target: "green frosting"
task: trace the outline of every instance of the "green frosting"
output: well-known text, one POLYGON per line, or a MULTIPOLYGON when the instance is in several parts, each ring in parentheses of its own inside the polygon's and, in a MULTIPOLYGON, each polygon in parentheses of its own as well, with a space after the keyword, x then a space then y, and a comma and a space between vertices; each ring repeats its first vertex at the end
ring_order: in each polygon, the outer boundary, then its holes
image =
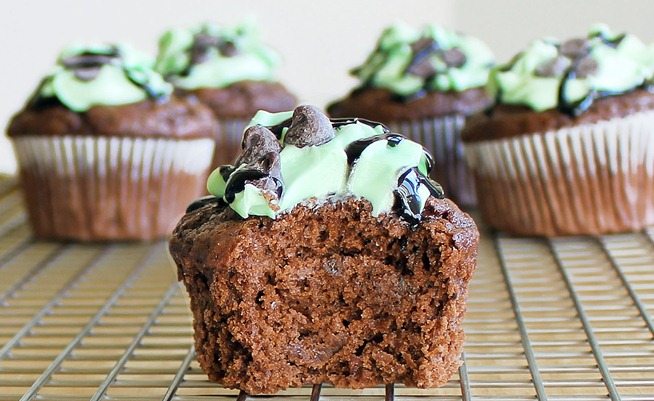
POLYGON ((270 48, 262 43, 253 24, 243 24, 232 27, 225 27, 214 24, 206 23, 190 29, 175 29, 167 31, 161 38, 159 44, 159 53, 155 68, 176 86, 189 90, 204 88, 222 88, 238 82, 247 80, 262 81, 274 81, 274 72, 280 61, 279 55, 270 48))
MULTIPOLYGON (((375 216, 388 212, 394 207, 400 176, 411 168, 422 180, 426 181, 431 162, 422 146, 396 134, 391 134, 381 125, 353 120, 335 125, 333 138, 322 145, 298 147, 280 140, 281 149, 279 153, 281 197, 269 190, 259 188, 251 181, 246 181, 232 199, 226 196, 227 189, 241 172, 251 168, 243 164, 236 166, 221 166, 210 174, 207 184, 209 193, 227 202, 231 208, 244 218, 253 215, 274 217, 305 201, 316 202, 335 197, 340 198, 350 196, 364 198, 371 202, 375 216), (358 151, 349 150, 350 161, 346 149, 353 143, 358 151), (392 143, 388 136, 394 137, 398 141, 392 143)), ((250 123, 250 127, 264 123, 267 127, 287 125, 283 129, 288 133, 292 112, 276 113, 259 112, 250 123)), ((412 186, 417 187, 419 214, 430 194, 430 188, 416 181, 412 186)))
POLYGON ((139 102, 149 97, 162 98, 172 94, 172 86, 164 81, 162 77, 152 69, 152 60, 146 56, 125 45, 77 45, 71 46, 61 51, 56 68, 43 80, 32 101, 37 103, 54 97, 71 110, 78 112, 84 112, 94 106, 103 105, 119 105, 139 102))
POLYGON ((579 113, 592 102, 592 98, 627 92, 643 85, 651 78, 654 71, 654 47, 646 45, 633 35, 616 35, 604 25, 597 25, 591 29, 587 39, 579 39, 561 43, 552 39, 543 39, 532 42, 527 49, 515 56, 509 64, 495 68, 491 73, 488 88, 496 97, 499 103, 528 106, 537 112, 559 107, 565 111, 576 109, 579 113), (571 52, 574 41, 584 44, 584 49, 571 52))
POLYGON ((375 50, 363 65, 353 70, 353 74, 361 80, 363 85, 387 89, 400 96, 409 96, 423 90, 432 91, 459 91, 485 86, 489 72, 494 62, 494 58, 489 48, 482 42, 476 38, 460 34, 433 24, 428 25, 420 31, 403 24, 397 24, 388 28, 382 33, 375 50))

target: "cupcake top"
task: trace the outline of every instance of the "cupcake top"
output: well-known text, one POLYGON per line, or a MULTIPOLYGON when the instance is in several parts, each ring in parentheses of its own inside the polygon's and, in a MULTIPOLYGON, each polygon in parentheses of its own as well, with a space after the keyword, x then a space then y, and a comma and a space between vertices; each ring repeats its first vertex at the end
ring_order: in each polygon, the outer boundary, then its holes
POLYGON ((155 68, 177 87, 187 90, 193 90, 203 88, 224 88, 238 82, 247 81, 274 81, 274 73, 280 61, 279 56, 269 47, 263 44, 253 24, 246 23, 231 27, 227 27, 212 23, 206 23, 189 29, 173 29, 166 32, 161 38, 159 44, 159 53, 155 68))
POLYGON ((376 48, 363 65, 353 70, 353 75, 360 79, 363 87, 383 88, 399 96, 414 96, 423 92, 437 91, 442 92, 454 91, 459 92, 485 85, 494 60, 492 53, 486 45, 478 39, 449 30, 430 23, 421 30, 402 24, 396 24, 383 31, 376 48))
POLYGON ((36 105, 56 99, 67 108, 76 112, 84 112, 95 106, 101 105, 108 106, 129 104, 139 102, 149 98, 160 99, 168 97, 172 92, 172 86, 164 81, 162 77, 152 69, 152 61, 148 57, 124 44, 111 45, 103 44, 93 44, 91 45, 73 45, 63 50, 60 54, 55 67, 43 80, 30 101, 30 105, 36 105))
POLYGON ((293 111, 278 113, 258 112, 244 133, 242 152, 234 164, 219 167, 209 177, 207 187, 210 193, 226 204, 243 218, 253 215, 275 217, 301 203, 313 205, 346 197, 363 198, 371 202, 374 216, 394 210, 413 224, 419 222, 424 205, 430 195, 442 198, 443 194, 439 185, 428 178, 432 163, 430 155, 418 144, 390 131, 382 124, 360 119, 329 119, 314 106, 299 106, 293 111))
POLYGON ((151 68, 154 61, 125 45, 73 45, 61 52, 56 66, 43 80, 24 108, 13 117, 7 128, 7 135, 12 136, 73 135, 151 137, 212 137, 217 129, 215 119, 210 109, 196 99, 181 99, 172 94, 173 87, 151 68))
POLYGON ((555 108, 574 117, 588 110, 596 99, 623 94, 650 85, 654 69, 654 46, 646 45, 633 35, 627 34, 615 34, 606 25, 597 25, 591 29, 587 37, 568 40, 563 43, 551 38, 533 41, 526 50, 514 57, 510 63, 495 68, 489 81, 489 87, 499 104, 521 105, 538 112, 555 108))

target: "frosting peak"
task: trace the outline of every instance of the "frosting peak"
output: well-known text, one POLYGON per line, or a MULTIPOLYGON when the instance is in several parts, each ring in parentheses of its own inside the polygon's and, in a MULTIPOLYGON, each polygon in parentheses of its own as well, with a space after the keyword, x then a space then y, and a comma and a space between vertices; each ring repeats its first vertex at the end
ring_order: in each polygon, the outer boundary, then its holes
POLYGON ((399 96, 412 96, 425 91, 460 91, 485 86, 490 69, 494 62, 493 55, 487 46, 478 39, 451 31, 433 24, 427 25, 420 31, 404 24, 396 24, 383 31, 376 48, 363 65, 353 70, 353 74, 361 80, 363 85, 387 89, 399 96))
POLYGON ((353 196, 367 199, 372 204, 374 216, 394 210, 413 224, 420 221, 422 210, 429 196, 444 197, 440 186, 427 177, 431 168, 431 156, 418 144, 390 131, 382 124, 360 119, 329 119, 314 106, 299 106, 293 112, 276 113, 258 112, 244 133, 241 154, 233 165, 222 166, 213 171, 208 180, 207 186, 209 193, 225 202, 243 218, 253 215, 273 217, 303 202, 315 203, 337 197, 353 196))
POLYGON ((262 43, 253 24, 242 24, 232 27, 226 27, 210 23, 206 23, 190 29, 175 29, 167 31, 161 38, 159 44, 159 53, 155 68, 174 84, 183 89, 192 90, 202 88, 223 88, 237 82, 248 80, 259 81, 273 81, 274 71, 279 63, 279 56, 270 48, 262 43))
POLYGON ((537 111, 557 108, 561 111, 572 115, 576 115, 586 110, 596 98, 624 93, 648 84, 654 72, 654 47, 646 45, 633 35, 625 34, 616 35, 606 25, 597 25, 590 30, 587 38, 578 38, 560 42, 552 38, 537 40, 531 43, 528 48, 514 57, 508 64, 497 67, 492 71, 488 86, 495 95, 498 103, 525 105, 537 111))
POLYGON ((162 77, 152 69, 152 59, 126 45, 91 44, 93 45, 71 45, 60 53, 56 67, 42 82, 30 102, 35 104, 55 98, 71 110, 78 112, 83 112, 97 105, 119 105, 139 102, 149 97, 157 99, 166 97, 172 93, 172 86, 164 81, 162 77))

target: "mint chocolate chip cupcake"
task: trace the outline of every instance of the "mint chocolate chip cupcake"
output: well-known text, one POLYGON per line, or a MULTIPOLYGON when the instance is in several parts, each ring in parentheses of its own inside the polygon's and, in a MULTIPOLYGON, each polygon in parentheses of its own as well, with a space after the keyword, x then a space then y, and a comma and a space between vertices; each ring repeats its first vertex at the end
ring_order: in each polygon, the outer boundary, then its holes
POLYGON ((591 30, 588 37, 560 42, 553 39, 537 40, 507 64, 498 67, 492 72, 489 87, 496 96, 495 106, 471 119, 463 134, 467 159, 476 178, 477 188, 481 196, 480 208, 487 223, 493 227, 515 234, 552 236, 556 235, 597 234, 637 230, 654 223, 654 99, 651 82, 654 69, 654 47, 646 45, 631 34, 616 35, 605 26, 598 26, 591 30))
POLYGON ((421 387, 443 386, 458 369, 464 336, 462 326, 469 280, 475 268, 479 233, 472 219, 444 196, 439 185, 428 177, 432 159, 422 146, 374 122, 356 118, 330 120, 315 107, 301 106, 290 112, 257 114, 243 134, 243 149, 234 164, 217 168, 207 181, 212 196, 193 203, 174 231, 169 250, 190 296, 198 361, 210 379, 251 394, 270 393, 286 388, 325 382, 342 387, 359 388, 394 382, 421 387))
POLYGON ((263 44, 254 26, 250 24, 243 24, 232 27, 228 27, 210 23, 206 23, 189 29, 174 29, 167 32, 160 39, 156 69, 183 94, 197 98, 212 110, 222 129, 217 133, 214 160, 214 166, 232 162, 240 149, 240 136, 246 124, 258 110, 277 112, 287 110, 296 105, 296 99, 275 77, 275 72, 280 62, 280 56, 269 47, 263 44))
POLYGON ((435 25, 427 25, 421 31, 399 23, 386 29, 382 34, 376 48, 365 63, 351 72, 362 84, 345 98, 328 106, 329 114, 335 117, 359 116, 383 122, 393 129, 426 146, 434 156, 435 163, 434 178, 443 185, 446 193, 461 204, 471 206, 476 203, 473 182, 464 163, 460 132, 466 117, 490 105, 491 99, 484 90, 494 58, 487 46, 478 39, 451 31, 435 25))
POLYGON ((19 165, 21 181, 34 234, 38 237, 90 241, 143 239, 148 240, 167 235, 189 201, 203 193, 204 182, 211 162, 214 132, 217 127, 210 110, 196 100, 178 98, 172 95, 173 87, 152 69, 153 61, 124 45, 71 46, 62 52, 54 69, 43 80, 23 109, 13 117, 8 127, 8 135, 12 138, 19 165))

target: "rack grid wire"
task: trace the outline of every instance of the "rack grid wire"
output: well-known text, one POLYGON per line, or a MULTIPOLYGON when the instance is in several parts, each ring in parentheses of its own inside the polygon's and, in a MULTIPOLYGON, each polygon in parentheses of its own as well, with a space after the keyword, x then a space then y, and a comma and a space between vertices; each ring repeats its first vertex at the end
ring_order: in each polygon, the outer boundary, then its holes
POLYGON ((483 232, 479 252, 479 265, 471 285, 465 324, 466 340, 463 365, 448 384, 438 389, 417 389, 396 385, 359 390, 340 389, 326 385, 292 389, 270 396, 251 396, 208 382, 196 361, 192 345, 191 317, 184 291, 179 287, 167 256, 165 242, 142 244, 126 243, 85 245, 35 241, 31 237, 15 180, 0 179, 0 400, 160 400, 173 401, 212 400, 394 400, 403 401, 436 400, 549 400, 590 401, 601 400, 654 401, 654 228, 637 233, 610 236, 544 239, 524 239, 483 232))

